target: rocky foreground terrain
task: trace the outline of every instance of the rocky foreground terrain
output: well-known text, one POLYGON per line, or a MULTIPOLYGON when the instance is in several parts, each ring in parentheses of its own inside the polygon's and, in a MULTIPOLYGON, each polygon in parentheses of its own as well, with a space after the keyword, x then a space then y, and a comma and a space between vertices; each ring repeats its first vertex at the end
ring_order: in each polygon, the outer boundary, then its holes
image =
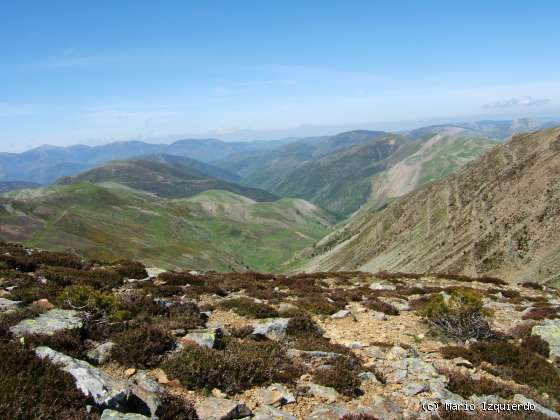
POLYGON ((445 274, 334 272, 286 276, 251 273, 160 272, 133 261, 109 263, 86 261, 73 255, 34 250, 17 245, 0 244, 0 410, 2 418, 17 419, 197 419, 368 419, 435 418, 456 419, 477 417, 521 419, 560 418, 560 295, 556 289, 532 283, 510 285, 497 278, 475 278, 445 274))

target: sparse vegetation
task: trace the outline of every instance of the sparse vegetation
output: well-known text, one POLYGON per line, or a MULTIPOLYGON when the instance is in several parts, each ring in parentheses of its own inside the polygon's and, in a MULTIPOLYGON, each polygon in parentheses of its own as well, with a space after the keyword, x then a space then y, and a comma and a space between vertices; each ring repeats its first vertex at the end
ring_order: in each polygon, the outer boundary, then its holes
POLYGON ((85 409, 88 402, 86 397, 75 387, 74 380, 68 373, 61 371, 59 367, 46 360, 39 359, 32 350, 18 343, 0 343, 0 408, 4 419, 61 419, 65 420, 78 419, 91 420, 100 418, 95 414, 88 414, 85 409))
POLYGON ((142 368, 149 368, 157 366, 164 354, 172 350, 175 346, 175 341, 159 328, 149 325, 143 325, 136 328, 130 329, 116 335, 113 339, 116 345, 112 353, 113 359, 124 366, 132 366, 142 368))
POLYGON ((301 371, 286 358, 284 348, 277 343, 268 341, 258 342, 233 339, 227 339, 223 350, 208 349, 195 345, 187 345, 180 353, 164 363, 163 368, 169 375, 180 380, 183 385, 190 389, 208 389, 217 388, 229 394, 240 392, 255 385, 265 384, 272 381, 289 382, 298 376, 301 371))
POLYGON ((317 371, 313 376, 315 382, 321 385, 334 388, 339 392, 344 395, 352 397, 358 396, 362 393, 359 387, 361 382, 357 376, 357 364, 354 359, 341 357, 337 359, 332 366, 317 370, 317 371))
POLYGON ((486 318, 488 314, 483 308, 482 297, 475 292, 467 290, 455 290, 447 299, 441 294, 434 295, 428 303, 423 308, 420 312, 423 315, 430 325, 449 336, 459 340, 465 340, 473 338, 486 340, 496 338, 496 334, 491 330, 486 318))
POLYGON ((236 298, 232 299, 223 300, 220 305, 223 309, 232 310, 240 315, 252 318, 263 318, 278 317, 278 312, 274 308, 266 304, 257 302, 252 299, 246 298, 236 298))
POLYGON ((481 342, 473 343, 469 348, 457 347, 450 347, 442 349, 442 353, 446 358, 463 357, 476 365, 486 362, 494 366, 489 372, 507 379, 512 379, 519 383, 528 385, 534 388, 539 392, 545 392, 551 395, 560 395, 560 375, 558 370, 538 354, 505 341, 494 341, 490 342, 481 342))

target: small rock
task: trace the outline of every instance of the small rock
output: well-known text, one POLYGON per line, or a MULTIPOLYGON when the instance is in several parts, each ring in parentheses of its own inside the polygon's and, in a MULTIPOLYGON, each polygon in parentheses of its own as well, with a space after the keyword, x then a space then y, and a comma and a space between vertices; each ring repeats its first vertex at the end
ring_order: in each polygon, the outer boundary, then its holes
POLYGON ((48 310, 46 311, 54 309, 56 307, 47 299, 40 299, 38 300, 33 302, 32 304, 37 307, 41 309, 48 310))
POLYGON ((106 363, 110 361, 111 357, 111 352, 115 345, 115 343, 109 341, 105 343, 98 345, 86 354, 88 360, 93 363, 97 365, 101 365, 106 363))
POLYGON ((346 309, 344 310, 340 310, 329 317, 332 319, 341 319, 346 318, 353 317, 353 315, 351 311, 346 309))
POLYGON ((253 336, 263 336, 272 340, 280 340, 284 338, 288 324, 290 318, 274 318, 267 321, 253 324, 253 336))
POLYGON ((369 346, 365 351, 367 355, 371 358, 376 359, 384 359, 385 357, 385 353, 380 347, 376 346, 369 346))
POLYGON ((214 397, 219 398, 226 398, 227 396, 226 394, 217 388, 213 388, 215 389, 212 389, 211 393, 214 397))
POLYGON ((21 302, 22 301, 15 301, 3 298, 0 298, 0 312, 8 311, 16 308, 21 302))
POLYGON ((253 415, 251 411, 244 403, 242 403, 227 399, 210 397, 198 402, 196 405, 196 411, 200 419, 201 420, 222 420, 239 419, 253 415))
POLYGON ((132 394, 139 399, 149 408, 151 416, 155 418, 162 414, 160 412, 161 400, 159 396, 163 391, 160 385, 155 381, 148 377, 148 375, 146 371, 141 370, 134 374, 129 383, 132 394))
POLYGON ((64 330, 80 329, 83 325, 83 321, 78 312, 73 310, 54 309, 42 314, 37 318, 24 320, 9 329, 16 336, 39 334, 52 335, 57 332, 64 330))
POLYGON ((373 318, 379 321, 383 321, 387 320, 387 317, 385 313, 377 311, 373 311, 372 316, 373 314, 373 318))
POLYGON ((350 411, 341 405, 335 404, 331 404, 327 405, 316 405, 312 413, 305 418, 307 420, 338 420, 346 415, 350 414, 350 411))
POLYGON ((373 290, 396 290, 396 286, 395 285, 378 282, 375 282, 370 284, 369 288, 373 290))
POLYGON ((263 405, 269 405, 275 407, 279 407, 283 405, 295 403, 295 397, 283 384, 275 383, 270 386, 261 392, 257 397, 263 405))
POLYGON ((394 346, 387 352, 386 357, 387 360, 398 360, 403 359, 409 356, 409 352, 405 349, 399 346, 394 346))
POLYGON ((129 368, 124 371, 124 375, 127 377, 131 377, 132 376, 136 373, 136 369, 134 368, 129 368))
POLYGON ((473 364, 469 361, 468 360, 461 357, 457 357, 457 358, 452 359, 452 361, 456 366, 470 368, 468 369, 473 368, 473 364))
POLYGON ((290 303, 284 302, 283 302, 279 304, 278 309, 280 313, 284 312, 288 312, 293 310, 297 310, 299 308, 295 305, 290 303))
POLYGON ((186 331, 185 329, 175 329, 169 331, 170 335, 174 337, 181 337, 185 336, 187 332, 186 331))
POLYGON ((360 379, 363 381, 369 381, 375 383, 379 383, 379 382, 375 374, 371 372, 367 371, 368 372, 363 372, 358 375, 359 379, 360 379))
POLYGON ((254 417, 251 418, 254 420, 296 420, 296 417, 290 414, 279 409, 268 405, 264 405, 259 407, 253 411, 254 417))
POLYGON ((100 420, 149 420, 150 418, 140 414, 132 413, 124 413, 117 411, 109 409, 105 409, 101 415, 100 420))
POLYGON ((170 382, 166 374, 163 370, 158 368, 159 369, 154 369, 152 372, 152 374, 160 384, 167 384, 170 382))
POLYGON ((411 382, 407 384, 400 390, 400 391, 407 396, 413 396, 423 392, 427 390, 427 386, 425 383, 415 382, 411 382))
POLYGON ((311 382, 308 386, 308 392, 312 395, 318 398, 324 399, 328 402, 336 402, 340 397, 340 395, 334 388, 322 386, 311 382))
POLYGON ((181 339, 181 344, 195 343, 202 347, 212 348, 216 348, 220 346, 223 338, 223 332, 221 328, 211 328, 209 329, 202 329, 192 330, 181 339))
POLYGON ((404 299, 399 298, 395 298, 379 297, 380 300, 386 303, 388 303, 395 307, 398 311, 408 311, 411 309, 408 301, 404 299))
POLYGON ((396 404, 390 400, 384 397, 380 396, 376 396, 373 401, 372 407, 369 408, 368 413, 369 414, 377 418, 385 420, 399 420, 403 418, 403 414, 396 404))
POLYGON ((148 279, 149 278, 157 277, 160 274, 165 272, 166 270, 161 269, 157 268, 149 267, 151 268, 146 268, 146 271, 148 275, 148 279))

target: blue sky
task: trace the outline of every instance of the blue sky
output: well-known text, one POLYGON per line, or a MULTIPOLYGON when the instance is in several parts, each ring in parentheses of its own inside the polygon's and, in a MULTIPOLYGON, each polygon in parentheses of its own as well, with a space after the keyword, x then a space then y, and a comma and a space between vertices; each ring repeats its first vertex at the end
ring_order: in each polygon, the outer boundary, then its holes
POLYGON ((505 118, 523 116, 560 118, 560 1, 472 1, 468 2, 432 1, 161 1, 4 1, 0 2, 0 151, 18 151, 42 144, 98 144, 110 141, 132 139, 163 141, 189 136, 205 137, 209 136, 240 140, 327 133, 349 128, 396 129, 433 122, 486 118, 505 118))

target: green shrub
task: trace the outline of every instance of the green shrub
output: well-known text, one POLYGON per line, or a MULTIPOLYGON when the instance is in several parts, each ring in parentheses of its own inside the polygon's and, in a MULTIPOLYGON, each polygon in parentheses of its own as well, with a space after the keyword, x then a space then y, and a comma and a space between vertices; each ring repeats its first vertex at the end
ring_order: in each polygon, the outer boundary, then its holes
POLYGON ((245 325, 245 326, 234 328, 230 331, 230 335, 233 337, 238 338, 244 338, 248 337, 253 334, 254 330, 254 328, 250 325, 245 325))
POLYGON ((491 342, 475 342, 468 349, 464 348, 450 347, 441 352, 446 358, 463 357, 478 366, 483 362, 496 366, 490 372, 496 375, 508 379, 512 379, 519 383, 528 385, 534 388, 539 392, 545 392, 551 395, 560 395, 560 372, 542 356, 505 341, 493 341, 491 342))
POLYGON ((300 337, 296 339, 293 343, 293 347, 296 349, 306 351, 317 351, 330 352, 350 356, 354 356, 350 349, 342 345, 331 342, 329 339, 322 337, 311 336, 309 337, 300 337))
POLYGON ((447 302, 442 294, 437 294, 433 296, 421 310, 419 314, 423 315, 430 325, 449 336, 459 340, 465 340, 474 338, 485 340, 496 338, 496 334, 491 330, 489 325, 485 317, 489 315, 483 308, 483 304, 482 297, 477 293, 470 290, 459 289, 453 291, 447 302))
POLYGON ((145 267, 142 263, 136 261, 128 260, 120 260, 115 263, 116 266, 114 268, 119 275, 123 278, 134 279, 144 279, 148 277, 148 274, 145 267))
POLYGON ((468 399, 473 395, 497 395, 503 398, 510 399, 518 392, 509 386, 488 378, 484 377, 480 379, 474 379, 470 376, 456 371, 450 371, 445 373, 449 380, 447 387, 448 390, 461 396, 468 399))
POLYGON ((318 370, 313 376, 315 382, 320 385, 333 388, 342 394, 351 397, 355 397, 361 395, 361 391, 359 388, 361 381, 357 375, 356 364, 352 359, 346 358, 340 358, 330 367, 318 370))
POLYGON ((154 326, 145 324, 135 328, 126 330, 114 336, 113 340, 115 344, 112 354, 113 359, 124 366, 132 366, 145 369, 157 366, 161 360, 163 355, 171 350, 175 347, 175 343, 173 339, 160 329, 154 326))
POLYGON ((337 306, 334 302, 330 302, 324 297, 320 295, 313 296, 315 297, 310 297, 300 298, 297 303, 299 307, 311 313, 321 315, 331 315, 344 307, 345 306, 337 306))
POLYGON ((364 307, 374 311, 382 312, 388 315, 399 315, 399 311, 392 305, 388 303, 384 302, 377 298, 371 298, 363 302, 364 307))
POLYGON ((528 336, 523 339, 521 343, 521 347, 527 350, 540 355, 546 358, 548 358, 550 354, 550 347, 549 343, 544 340, 539 336, 535 335, 536 336, 528 336))
POLYGON ((184 400, 180 397, 173 395, 167 392, 164 392, 159 396, 160 400, 160 407, 155 414, 159 420, 198 420, 198 416, 193 402, 184 400))
POLYGON ((322 329, 310 318, 307 316, 295 316, 288 321, 286 332, 287 335, 293 337, 322 337, 323 333, 322 329))
POLYGON ((255 302, 254 300, 242 297, 240 298, 228 299, 221 302, 220 307, 227 310, 231 310, 240 315, 253 318, 270 318, 278 316, 278 312, 274 308, 267 304, 255 302))
POLYGON ((27 336, 25 338, 25 343, 32 348, 40 346, 46 346, 69 356, 80 359, 83 358, 87 351, 86 347, 79 333, 74 331, 60 331, 52 335, 39 334, 27 336))
POLYGON ((90 286, 82 285, 72 285, 62 291, 57 298, 57 301, 60 306, 73 309, 79 309, 87 312, 95 318, 104 317, 110 317, 117 314, 122 309, 118 298, 110 293, 99 291, 90 286))
POLYGON ((88 399, 76 388, 74 378, 47 360, 38 358, 33 351, 17 343, 0 343, 0 411, 3 419, 78 419, 91 420, 100 418, 95 414, 88 414, 85 409, 88 399))
POLYGON ((189 389, 210 389, 217 388, 229 394, 240 392, 255 386, 273 382, 290 382, 300 375, 300 370, 287 359, 284 348, 278 343, 270 341, 257 342, 249 340, 230 339, 225 340, 224 350, 209 349, 195 345, 186 345, 180 353, 164 363, 163 368, 172 377, 179 379, 183 385, 189 389))
POLYGON ((523 315, 522 319, 527 320, 534 320, 553 319, 560 318, 560 307, 554 307, 547 305, 540 305, 542 306, 533 308, 527 313, 523 315))
POLYGON ((521 286, 532 289, 537 290, 543 290, 543 286, 541 284, 534 282, 524 282, 520 284, 522 285, 521 286))

